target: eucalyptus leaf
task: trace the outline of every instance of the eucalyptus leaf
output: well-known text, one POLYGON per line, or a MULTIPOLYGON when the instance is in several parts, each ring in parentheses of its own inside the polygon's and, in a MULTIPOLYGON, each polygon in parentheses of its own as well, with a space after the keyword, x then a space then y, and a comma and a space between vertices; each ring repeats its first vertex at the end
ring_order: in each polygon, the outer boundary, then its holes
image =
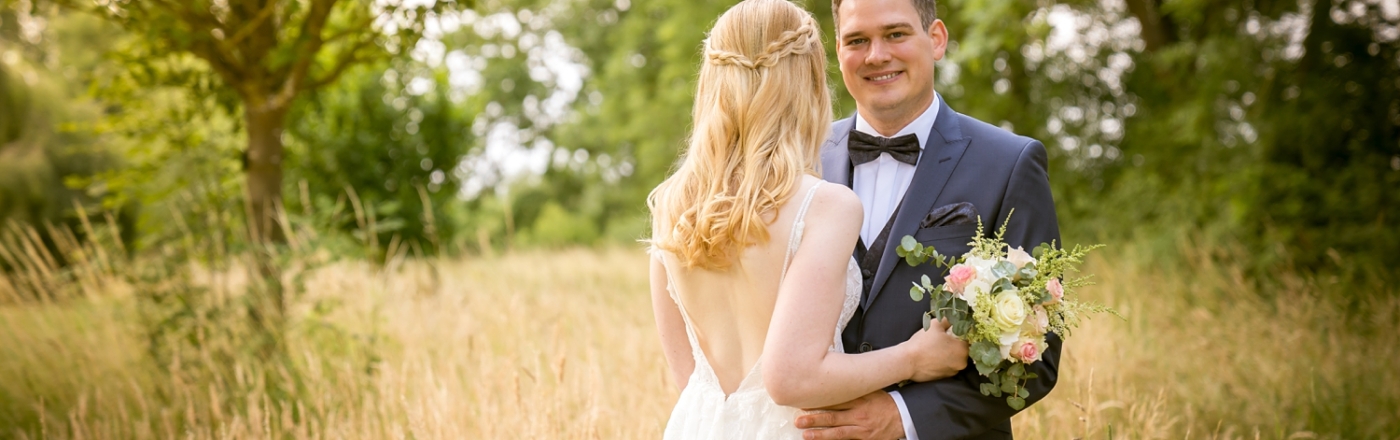
POLYGON ((1025 373, 1024 364, 1020 363, 1014 363, 1007 371, 1011 376, 1016 377, 1022 377, 1025 373))
POLYGON ((1016 269, 1014 265, 1008 261, 1001 261, 992 266, 992 271, 993 275, 999 278, 1008 277, 1015 273, 1016 269))
POLYGON ((967 314, 971 314, 970 305, 963 299, 954 297, 952 300, 952 308, 960 313, 967 314))
POLYGON ((1023 398, 1012 396, 1007 398, 1008 405, 1013 409, 1019 411, 1025 407, 1025 402, 1023 398))
POLYGON ((973 326, 973 322, 970 320, 964 319, 959 321, 951 327, 955 337, 964 338, 969 334, 973 326))
POLYGON ((1012 282, 1007 278, 1001 278, 996 281, 993 286, 993 293, 997 293, 1002 292, 1016 290, 1016 288, 1012 282))
POLYGON ((973 344, 970 348, 970 353, 973 360, 978 367, 980 372, 985 369, 989 371, 995 369, 1001 360, 1001 355, 999 347, 994 343, 986 341, 980 341, 973 344))
POLYGON ((994 389, 993 385, 989 383, 982 383, 980 386, 981 395, 982 394, 985 396, 990 396, 994 389))
POLYGON ((923 300, 924 294, 924 289, 917 285, 913 285, 910 290, 910 296, 912 300, 917 302, 923 300))
POLYGON ((922 316, 922 321, 923 329, 926 330, 930 329, 933 317, 931 313, 924 313, 922 316))
POLYGON ((1039 260, 1045 253, 1051 249, 1049 243, 1042 243, 1034 248, 1032 252, 1032 256, 1039 260))
POLYGON ((1013 380, 1004 380, 1001 384, 1001 391, 1008 394, 1012 394, 1016 392, 1016 382, 1013 380))
POLYGON ((932 290, 933 289, 932 285, 932 281, 926 273, 921 276, 921 284, 924 289, 932 290))
MULTIPOLYGON (((985 366, 979 363, 973 362, 978 371, 979 375, 986 377, 994 377, 993 373, 995 369, 996 365, 989 366, 985 366)), ((999 391, 998 393, 993 393, 999 396, 999 391)))
POLYGON ((918 244, 914 237, 910 235, 906 235, 901 239, 901 243, 900 247, 908 252, 913 252, 918 244))
POLYGON ((1018 391, 1017 396, 1023 398, 1027 398, 1029 397, 1029 393, 1028 389, 1024 388, 1022 388, 1018 391))

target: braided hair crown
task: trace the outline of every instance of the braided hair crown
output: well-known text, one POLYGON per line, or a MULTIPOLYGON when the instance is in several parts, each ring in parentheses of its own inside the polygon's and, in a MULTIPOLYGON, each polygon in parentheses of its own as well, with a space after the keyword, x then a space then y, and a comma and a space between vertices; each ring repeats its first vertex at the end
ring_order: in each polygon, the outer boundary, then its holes
POLYGON ((705 59, 709 64, 718 65, 732 65, 754 70, 775 66, 779 60, 791 55, 800 55, 809 53, 812 47, 821 47, 818 26, 811 17, 806 17, 802 26, 793 30, 786 31, 777 39, 769 43, 763 52, 756 57, 752 58, 740 53, 723 49, 716 47, 711 39, 705 40, 705 59))

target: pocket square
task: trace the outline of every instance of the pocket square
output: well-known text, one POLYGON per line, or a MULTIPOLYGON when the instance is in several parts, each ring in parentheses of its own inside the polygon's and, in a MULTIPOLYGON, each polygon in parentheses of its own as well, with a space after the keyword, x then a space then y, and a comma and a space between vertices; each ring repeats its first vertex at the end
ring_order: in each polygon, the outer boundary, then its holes
POLYGON ((920 224, 920 228, 941 227, 976 223, 978 217, 978 213, 974 205, 968 202, 962 202, 954 204, 946 205, 933 210, 924 218, 920 224))

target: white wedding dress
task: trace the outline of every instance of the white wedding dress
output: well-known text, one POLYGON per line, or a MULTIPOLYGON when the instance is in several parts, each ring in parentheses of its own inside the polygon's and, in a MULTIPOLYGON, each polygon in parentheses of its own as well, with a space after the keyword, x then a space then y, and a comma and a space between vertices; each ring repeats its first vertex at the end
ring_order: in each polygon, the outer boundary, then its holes
MULTIPOLYGON (((765 389, 761 373, 761 359, 755 363, 733 393, 726 396, 716 375, 700 347, 692 321, 672 286, 668 283, 667 289, 676 303, 685 322, 695 367, 673 410, 664 434, 666 440, 801 439, 801 431, 792 425, 800 409, 776 405, 765 389)), ((859 268, 852 257, 848 263, 843 307, 833 332, 832 352, 843 352, 841 333, 855 312, 859 302, 862 285, 859 268)), ((804 218, 816 189, 823 182, 818 182, 807 192, 794 221, 779 281, 780 285, 789 264, 800 243, 805 225, 804 218)), ((667 264, 668 279, 672 279, 672 268, 667 264)))

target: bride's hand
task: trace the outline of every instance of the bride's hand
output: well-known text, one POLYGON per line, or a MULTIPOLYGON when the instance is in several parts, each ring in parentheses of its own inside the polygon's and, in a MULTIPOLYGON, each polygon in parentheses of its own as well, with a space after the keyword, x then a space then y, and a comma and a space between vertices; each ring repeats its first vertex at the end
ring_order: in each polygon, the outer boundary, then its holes
POLYGON ((925 382, 953 376, 967 367, 969 344, 951 335, 948 331, 949 323, 946 319, 933 321, 929 329, 916 331, 905 343, 899 344, 905 347, 912 369, 911 380, 918 382, 925 382))

